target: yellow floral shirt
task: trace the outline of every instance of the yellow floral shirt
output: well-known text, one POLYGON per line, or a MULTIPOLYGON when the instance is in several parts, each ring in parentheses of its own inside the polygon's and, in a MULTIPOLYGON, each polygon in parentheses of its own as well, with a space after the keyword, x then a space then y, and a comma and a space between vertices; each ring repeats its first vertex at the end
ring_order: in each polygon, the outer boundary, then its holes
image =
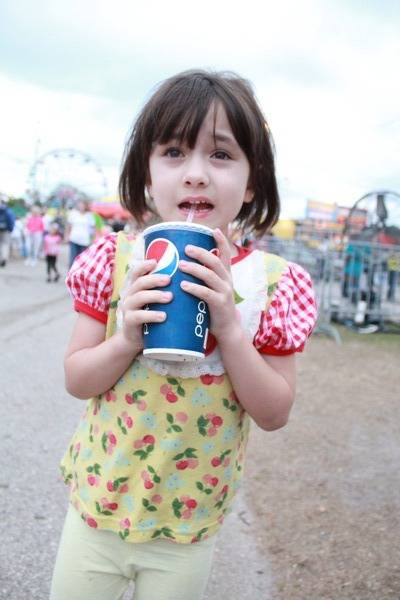
MULTIPOLYGON (((111 530, 128 542, 142 542, 157 538, 167 538, 182 543, 196 542, 217 532, 240 484, 250 419, 238 402, 227 374, 184 378, 159 374, 135 360, 112 389, 88 401, 86 409, 61 464, 64 479, 71 487, 71 501, 89 527, 111 530)), ((112 299, 108 315, 106 337, 112 336, 116 329, 116 309, 130 256, 131 242, 121 234, 118 239, 115 261, 112 299)), ((287 263, 275 256, 274 272, 276 282, 287 263)), ((268 286, 274 283, 269 275, 268 286)), ((267 302, 267 277, 265 296, 267 302)))

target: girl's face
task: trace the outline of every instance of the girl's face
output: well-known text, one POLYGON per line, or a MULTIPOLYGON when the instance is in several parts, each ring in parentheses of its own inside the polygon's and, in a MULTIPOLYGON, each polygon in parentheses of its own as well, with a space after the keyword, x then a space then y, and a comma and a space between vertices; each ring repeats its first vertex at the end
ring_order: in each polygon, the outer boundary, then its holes
POLYGON ((253 192, 248 186, 250 171, 248 159, 235 139, 228 121, 225 110, 222 105, 216 105, 215 132, 214 129, 214 105, 210 109, 201 126, 193 149, 172 139, 166 145, 155 144, 150 157, 148 191, 154 202, 156 210, 163 221, 185 221, 192 206, 196 209, 193 221, 214 228, 218 227, 227 235, 228 226, 236 217, 244 203, 252 202, 253 192))

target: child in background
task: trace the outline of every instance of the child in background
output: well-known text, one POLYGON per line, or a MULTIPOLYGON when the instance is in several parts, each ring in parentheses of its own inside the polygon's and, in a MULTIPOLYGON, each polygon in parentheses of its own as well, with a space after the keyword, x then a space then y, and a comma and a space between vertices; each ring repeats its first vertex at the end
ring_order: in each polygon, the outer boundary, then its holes
POLYGON ((73 396, 90 401, 62 462, 63 479, 71 486, 70 506, 65 523, 53 577, 51 600, 120 600, 132 579, 135 583, 135 600, 201 600, 207 582, 216 538, 241 481, 250 417, 267 432, 285 426, 295 397, 295 353, 301 351, 316 322, 316 307, 310 277, 300 266, 273 255, 241 247, 230 239, 232 222, 259 236, 271 228, 279 216, 279 202, 270 132, 249 83, 234 74, 190 70, 166 80, 145 105, 136 122, 126 148, 119 188, 124 205, 141 225, 150 207, 162 221, 184 221, 195 208, 194 221, 212 227, 219 254, 188 245, 185 253, 199 262, 180 261, 179 269, 202 280, 203 285, 182 281, 183 290, 208 303, 211 323, 205 359, 192 363, 163 362, 143 356, 143 324, 163 322, 165 312, 145 309, 152 303, 170 303, 172 293, 161 289, 171 281, 168 276, 153 273, 157 261, 144 259, 142 236, 111 232, 77 257, 66 279, 79 314, 65 358, 66 387, 73 396))
POLYGON ((58 224, 53 222, 48 225, 48 233, 44 237, 44 249, 47 271, 47 283, 52 281, 51 276, 52 270, 54 273, 54 282, 58 281, 60 277, 57 267, 57 260, 60 250, 62 239, 58 229, 58 224))

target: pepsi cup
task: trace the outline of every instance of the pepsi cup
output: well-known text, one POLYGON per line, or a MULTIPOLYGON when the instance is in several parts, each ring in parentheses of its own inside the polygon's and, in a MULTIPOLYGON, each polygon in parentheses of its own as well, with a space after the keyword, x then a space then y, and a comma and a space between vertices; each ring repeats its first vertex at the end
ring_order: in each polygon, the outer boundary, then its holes
POLYGON ((158 262, 152 273, 169 275, 171 279, 169 285, 161 288, 165 291, 171 291, 173 295, 172 301, 166 304, 156 303, 149 305, 150 310, 163 311, 167 314, 163 323, 148 323, 144 325, 143 330, 144 347, 143 354, 157 359, 175 361, 194 361, 204 358, 209 326, 209 311, 206 303, 181 289, 180 284, 184 280, 205 285, 202 281, 188 274, 181 272, 178 267, 180 259, 196 262, 185 254, 185 247, 189 244, 201 247, 209 251, 215 249, 215 242, 212 229, 195 223, 179 222, 164 222, 144 229, 145 259, 154 259, 158 262))

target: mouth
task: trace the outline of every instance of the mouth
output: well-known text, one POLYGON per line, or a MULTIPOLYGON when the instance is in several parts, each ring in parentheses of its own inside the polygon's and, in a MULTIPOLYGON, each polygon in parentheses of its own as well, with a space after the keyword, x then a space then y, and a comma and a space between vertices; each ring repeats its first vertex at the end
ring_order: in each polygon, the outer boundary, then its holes
POLYGON ((212 211, 214 207, 211 201, 207 198, 198 198, 187 198, 182 201, 178 206, 180 210, 185 214, 188 214, 193 208, 195 212, 195 216, 204 216, 208 214, 212 211))

